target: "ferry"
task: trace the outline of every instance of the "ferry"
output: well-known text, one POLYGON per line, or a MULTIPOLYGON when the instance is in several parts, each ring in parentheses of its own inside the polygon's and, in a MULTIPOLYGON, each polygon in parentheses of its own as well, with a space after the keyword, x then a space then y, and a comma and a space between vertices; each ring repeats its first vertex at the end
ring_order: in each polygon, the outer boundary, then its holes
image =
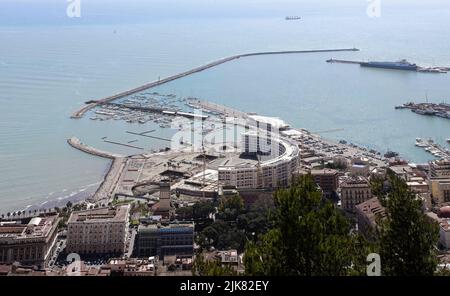
POLYGON ((363 67, 367 67, 380 68, 389 69, 402 70, 417 71, 419 67, 415 64, 411 63, 404 59, 396 62, 382 62, 378 61, 364 62, 360 64, 363 67))

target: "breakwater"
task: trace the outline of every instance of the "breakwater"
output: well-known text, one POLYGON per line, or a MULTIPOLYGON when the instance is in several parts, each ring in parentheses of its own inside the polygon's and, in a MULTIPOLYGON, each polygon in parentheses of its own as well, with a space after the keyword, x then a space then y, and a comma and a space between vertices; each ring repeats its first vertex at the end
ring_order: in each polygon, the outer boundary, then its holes
POLYGON ((157 80, 129 90, 110 96, 97 100, 91 100, 87 102, 87 105, 74 112, 71 117, 75 119, 82 118, 85 113, 99 105, 113 101, 148 89, 173 81, 205 70, 219 65, 225 63, 241 58, 254 56, 269 55, 297 54, 306 53, 342 52, 349 51, 360 51, 356 48, 348 48, 346 49, 330 49, 308 50, 276 51, 270 51, 250 53, 240 54, 220 59, 178 74, 173 75, 166 78, 157 80))

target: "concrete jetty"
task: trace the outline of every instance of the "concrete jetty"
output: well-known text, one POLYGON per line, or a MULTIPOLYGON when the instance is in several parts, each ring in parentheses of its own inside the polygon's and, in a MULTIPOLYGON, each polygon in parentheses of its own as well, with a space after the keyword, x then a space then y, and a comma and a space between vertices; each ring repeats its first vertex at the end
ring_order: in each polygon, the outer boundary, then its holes
POLYGON ((363 62, 361 61, 357 61, 347 60, 333 59, 333 58, 328 60, 325 62, 332 63, 338 63, 353 64, 357 64, 361 65, 363 62))
POLYGON ((125 157, 125 156, 119 154, 115 154, 110 152, 103 151, 92 147, 82 143, 79 139, 75 137, 70 137, 67 141, 69 145, 77 149, 89 154, 105 158, 112 159, 118 158, 125 157))
POLYGON ((133 145, 128 144, 124 143, 116 142, 117 141, 104 140, 104 142, 108 143, 122 146, 136 149, 143 150, 144 150, 144 148, 133 145))
POLYGON ((87 199, 89 202, 98 203, 102 202, 107 203, 110 198, 113 197, 116 187, 124 168, 127 161, 127 157, 122 155, 108 152, 97 149, 82 143, 79 139, 75 137, 70 137, 67 141, 70 146, 86 153, 97 156, 105 158, 112 159, 113 161, 109 169, 102 182, 96 191, 92 196, 87 199))
POLYGON ((246 57, 266 55, 298 54, 305 53, 316 53, 333 52, 356 51, 360 50, 356 48, 349 48, 347 49, 330 49, 308 50, 277 51, 271 51, 250 53, 240 54, 220 59, 184 72, 173 75, 166 78, 157 80, 129 90, 95 101, 90 100, 88 104, 72 114, 71 118, 77 119, 82 117, 87 112, 98 105, 110 102, 127 96, 142 91, 188 76, 222 64, 241 58, 246 57))
POLYGON ((152 136, 145 134, 141 133, 137 133, 129 131, 126 131, 126 133, 127 133, 139 136, 151 138, 165 141, 170 142, 171 142, 171 139, 154 136, 152 136))

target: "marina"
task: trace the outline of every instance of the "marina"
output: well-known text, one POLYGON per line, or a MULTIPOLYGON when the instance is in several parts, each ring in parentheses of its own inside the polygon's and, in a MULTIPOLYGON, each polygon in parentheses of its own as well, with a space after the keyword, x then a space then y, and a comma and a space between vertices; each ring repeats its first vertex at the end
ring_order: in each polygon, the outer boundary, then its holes
MULTIPOLYGON (((177 117, 184 117, 190 119, 199 119, 203 120, 207 119, 210 115, 202 114, 197 114, 184 109, 187 107, 191 109, 198 109, 200 108, 192 103, 193 98, 179 98, 174 95, 163 95, 156 93, 140 93, 126 98, 119 102, 112 102, 102 103, 97 106, 93 112, 94 116, 89 119, 94 120, 98 120, 102 121, 109 120, 122 120, 128 123, 134 123, 145 124, 149 122, 153 122, 161 128, 172 128, 172 120, 177 117)), ((212 115, 218 115, 219 113, 204 109, 203 112, 212 115)), ((156 131, 153 129, 140 134, 146 134, 156 131)))
POLYGON ((427 152, 431 154, 436 158, 445 159, 450 157, 450 150, 447 148, 445 148, 440 145, 436 143, 431 139, 426 140, 426 141, 420 138, 416 138, 416 143, 414 144, 418 147, 422 148, 427 152))

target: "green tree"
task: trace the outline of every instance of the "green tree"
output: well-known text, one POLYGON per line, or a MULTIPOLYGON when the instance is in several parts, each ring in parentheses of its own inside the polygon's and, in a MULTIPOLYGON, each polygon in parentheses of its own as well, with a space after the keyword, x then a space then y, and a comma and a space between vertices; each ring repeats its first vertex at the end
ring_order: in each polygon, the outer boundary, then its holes
POLYGON ((192 206, 181 207, 176 209, 176 213, 180 219, 185 220, 192 220, 196 221, 208 219, 210 215, 211 214, 215 212, 215 208, 212 202, 208 201, 202 201, 197 203, 196 203, 192 206))
POLYGON ((236 194, 231 196, 223 197, 221 198, 218 210, 217 218, 220 219, 227 221, 235 221, 239 214, 243 213, 244 209, 244 204, 243 200, 240 195, 236 194))
POLYGON ((246 238, 245 233, 241 230, 237 229, 236 226, 231 226, 230 223, 224 221, 218 220, 203 229, 199 234, 197 238, 197 242, 202 248, 207 249, 211 247, 222 250, 232 249, 236 249, 240 251, 244 249, 246 238))
POLYGON ((382 271, 383 275, 405 276, 406 275, 433 275, 437 266, 437 259, 435 250, 435 246, 438 239, 438 225, 428 220, 421 210, 422 204, 420 200, 409 189, 405 181, 390 173, 389 177, 390 191, 381 197, 383 205, 386 207, 387 216, 385 220, 381 225, 380 236, 380 251, 382 271))
POLYGON ((210 214, 214 213, 216 211, 214 206, 212 202, 208 201, 202 201, 204 202, 199 202, 195 204, 192 206, 193 218, 195 220, 203 219, 207 219, 208 218, 210 214))
POLYGON ((246 274, 251 275, 297 275, 314 276, 355 274, 358 270, 351 267, 357 262, 361 262, 363 258, 354 258, 354 254, 348 251, 356 248, 354 236, 349 233, 350 226, 346 218, 330 202, 323 200, 320 192, 311 175, 301 177, 289 188, 278 191, 275 195, 275 209, 273 213, 274 225, 258 242, 247 244, 246 251, 244 258, 246 274))
POLYGON ((184 207, 181 207, 176 209, 176 214, 178 219, 181 220, 192 220, 193 218, 193 210, 192 206, 188 206, 184 207))
POLYGON ((204 256, 200 254, 196 258, 193 265, 192 272, 193 275, 202 276, 233 276, 238 274, 234 269, 229 266, 222 266, 218 261, 214 259, 209 261, 205 260, 204 256))

